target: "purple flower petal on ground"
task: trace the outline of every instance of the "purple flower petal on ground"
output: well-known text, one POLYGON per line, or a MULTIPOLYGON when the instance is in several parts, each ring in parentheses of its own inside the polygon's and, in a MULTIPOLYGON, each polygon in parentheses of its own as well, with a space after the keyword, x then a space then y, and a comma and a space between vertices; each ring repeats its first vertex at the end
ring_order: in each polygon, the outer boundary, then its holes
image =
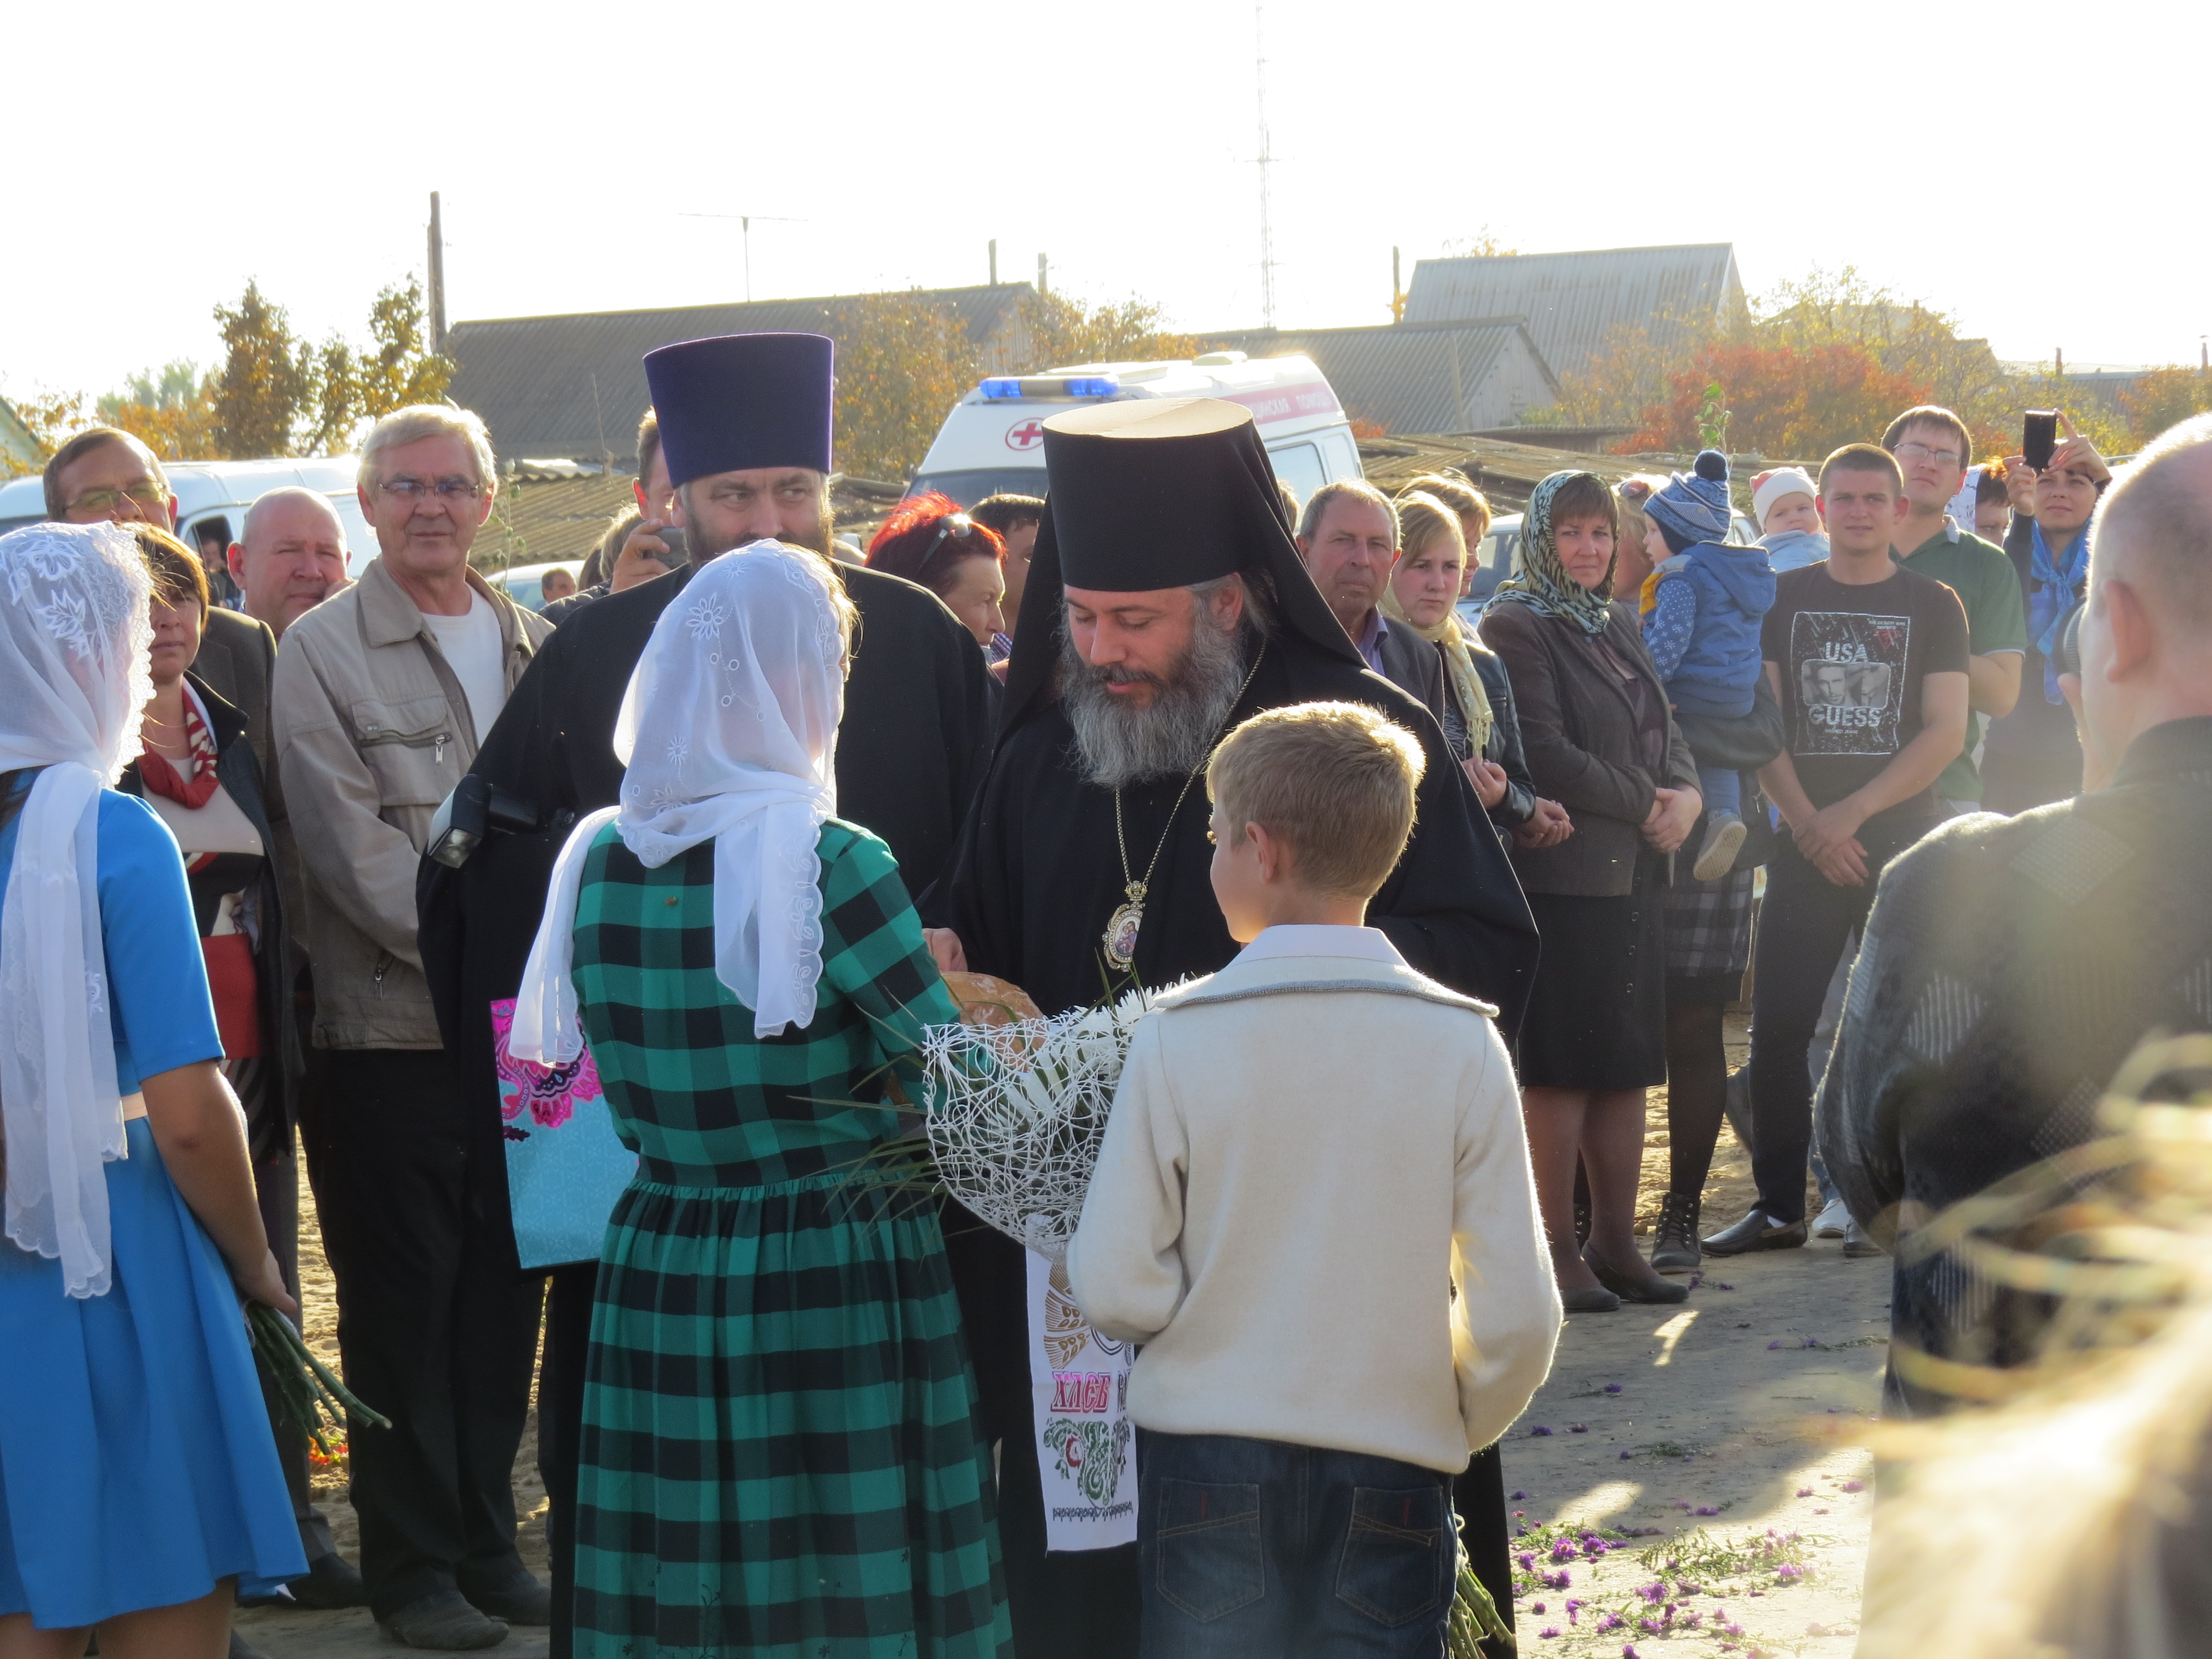
POLYGON ((1712 1282, 1715 1288, 1723 1291, 1732 1291, 1735 1288, 1732 1284, 1717 1280, 1712 1282))
POLYGON ((1610 1395, 1617 1395, 1624 1392, 1624 1385, 1619 1382, 1609 1382, 1604 1385, 1604 1392, 1610 1395))
POLYGON ((1525 1571, 1534 1571, 1535 1557, 1532 1553, 1523 1552, 1515 1555, 1516 1563, 1525 1571))
POLYGON ((1557 1627, 1547 1626, 1539 1632, 1540 1638, 1547 1639, 1558 1638, 1561 1633, 1557 1627))
POLYGON ((1771 1340, 1767 1346, 1768 1351, 1774 1351, 1781 1348, 1782 1343, 1778 1340, 1771 1340))
POLYGON ((1796 1496, 1802 1498, 1814 1496, 1814 1489, 1808 1486, 1798 1488, 1796 1492, 1796 1496))
POLYGON ((1843 1483, 1840 1490, 1845 1492, 1858 1492, 1866 1489, 1863 1481, 1854 1480, 1843 1483))
MULTIPOLYGON (((1830 1512, 1826 1507, 1816 1508, 1814 1513, 1816 1515, 1826 1515, 1830 1512)), ((1752 1592, 1755 1594, 1758 1592, 1752 1592)))
POLYGON ((1632 1644, 1625 1644, 1622 1652, 1622 1659, 1641 1659, 1632 1644))
POLYGON ((1511 1495, 1511 1501, 1521 1501, 1526 1499, 1527 1494, 1524 1491, 1516 1491, 1511 1495))
POLYGON ((1553 1436, 1553 1431, 1550 1427, 1540 1425, 1532 1426, 1529 1431, 1531 1437, 1548 1437, 1553 1436))
POLYGON ((1697 1515, 1702 1516, 1716 1516, 1722 1511, 1716 1506, 1699 1506, 1693 1511, 1697 1515))
POLYGON ((1570 1425, 1569 1431, 1575 1434, 1580 1434, 1588 1432, 1588 1424, 1577 1423, 1570 1425))
POLYGON ((1620 1461, 1629 1461, 1632 1455, 1632 1452, 1627 1449, 1622 1449, 1619 1455, 1620 1461))

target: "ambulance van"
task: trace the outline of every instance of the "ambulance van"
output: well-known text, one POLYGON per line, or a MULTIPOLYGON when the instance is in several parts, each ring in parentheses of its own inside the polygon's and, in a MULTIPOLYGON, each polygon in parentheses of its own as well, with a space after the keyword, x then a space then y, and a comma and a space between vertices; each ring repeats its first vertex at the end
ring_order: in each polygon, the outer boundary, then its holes
POLYGON ((966 507, 993 494, 1045 495, 1042 422, 1055 414, 1085 404, 1133 398, 1216 398, 1250 408, 1278 477, 1304 501, 1325 483, 1364 476, 1347 416, 1325 377, 1308 356, 1296 356, 1255 360, 1238 351, 1223 351, 1181 361, 1082 365, 1032 375, 987 377, 954 408, 936 436, 910 489, 910 494, 939 489, 966 507))

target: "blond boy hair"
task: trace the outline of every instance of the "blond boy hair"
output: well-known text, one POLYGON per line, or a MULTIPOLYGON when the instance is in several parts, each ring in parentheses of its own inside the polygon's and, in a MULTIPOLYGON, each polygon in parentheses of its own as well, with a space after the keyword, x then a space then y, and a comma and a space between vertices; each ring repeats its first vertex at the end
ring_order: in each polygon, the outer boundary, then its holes
POLYGON ((1241 724, 1219 744, 1206 766, 1207 792, 1233 835, 1249 823, 1259 823, 1290 848, 1292 879, 1300 886, 1335 898, 1370 899, 1395 869, 1415 824, 1415 791, 1425 772, 1426 757, 1413 734, 1364 705, 1332 702, 1300 704, 1264 711, 1241 724))

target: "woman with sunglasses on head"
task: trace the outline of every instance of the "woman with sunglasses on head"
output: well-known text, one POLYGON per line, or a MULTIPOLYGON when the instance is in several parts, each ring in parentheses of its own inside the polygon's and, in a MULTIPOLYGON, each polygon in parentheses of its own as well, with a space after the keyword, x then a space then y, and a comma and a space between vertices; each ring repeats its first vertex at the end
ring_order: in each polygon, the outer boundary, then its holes
POLYGON ((1004 558, 1006 545, 996 532, 973 520, 946 495, 929 491, 901 503, 871 541, 866 562, 869 568, 917 583, 936 593, 998 662, 1006 655, 1004 558))
POLYGON ((258 1212, 241 1112, 221 1069, 224 1054, 178 842, 146 805, 114 791, 150 697, 151 582, 137 543, 123 527, 44 523, 0 538, 0 994, 16 1035, 0 1048, 0 1106, 8 1150, 0 1306, 8 1356, 0 1368, 0 1654, 76 1659, 94 1628, 107 1659, 216 1659, 226 1650, 234 1592, 265 1594, 307 1571, 239 1309, 241 1296, 295 1315, 258 1212))

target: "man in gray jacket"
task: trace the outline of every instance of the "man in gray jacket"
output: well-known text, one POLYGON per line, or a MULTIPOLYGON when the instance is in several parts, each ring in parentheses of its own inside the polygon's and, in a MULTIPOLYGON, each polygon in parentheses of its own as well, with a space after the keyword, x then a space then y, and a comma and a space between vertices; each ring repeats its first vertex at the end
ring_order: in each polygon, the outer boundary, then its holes
POLYGON ((1309 499, 1300 520, 1296 546, 1322 597, 1368 666, 1424 703, 1442 724, 1443 719, 1442 657, 1435 647, 1408 627, 1393 627, 1381 611, 1380 602, 1399 550, 1400 526, 1395 505, 1374 485, 1348 478, 1324 485, 1309 499))
POLYGON ((349 1383, 394 1427, 362 1431, 350 1442, 351 1481, 369 1603, 386 1637, 413 1647, 448 1650, 492 1646, 512 1623, 547 1624, 550 1597, 517 1555, 510 1471, 526 1417, 542 1282, 519 1271, 506 1222, 502 1142, 469 1121, 442 1047, 416 945, 416 877, 434 811, 461 777, 550 627, 470 571, 466 554, 490 507, 496 481, 488 435, 474 414, 426 404, 386 416, 362 447, 358 492, 380 548, 358 583, 303 615, 286 632, 274 678, 275 736, 305 880, 306 928, 317 994, 316 1046, 337 1051, 319 1204, 341 1309, 340 1340, 349 1383))

